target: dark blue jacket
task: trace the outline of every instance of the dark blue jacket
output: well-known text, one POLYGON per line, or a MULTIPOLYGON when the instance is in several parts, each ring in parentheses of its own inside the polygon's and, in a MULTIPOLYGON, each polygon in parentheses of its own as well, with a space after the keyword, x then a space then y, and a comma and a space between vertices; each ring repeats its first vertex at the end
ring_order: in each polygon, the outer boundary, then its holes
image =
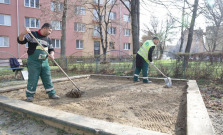
MULTIPOLYGON (((20 65, 17 59, 15 58, 10 58, 10 66, 11 68, 18 68, 20 65)), ((15 70, 13 69, 13 73, 15 70)))

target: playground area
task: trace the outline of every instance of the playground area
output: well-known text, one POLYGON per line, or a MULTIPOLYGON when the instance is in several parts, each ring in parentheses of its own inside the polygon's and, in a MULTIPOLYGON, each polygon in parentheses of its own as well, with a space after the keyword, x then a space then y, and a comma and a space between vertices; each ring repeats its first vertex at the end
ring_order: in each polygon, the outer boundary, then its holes
MULTIPOLYGON (((116 122, 122 124, 141 128, 165 133, 174 134, 178 134, 185 133, 186 121, 186 82, 176 82, 172 88, 164 88, 165 83, 161 80, 157 80, 150 84, 144 84, 141 82, 137 83, 133 83, 131 78, 102 77, 96 77, 92 76, 92 77, 83 78, 74 80, 81 90, 86 93, 80 98, 69 98, 64 95, 75 87, 68 81, 63 82, 53 83, 58 95, 62 98, 59 100, 50 100, 47 96, 43 87, 39 86, 33 103, 38 105, 45 106, 52 108, 93 118, 95 118, 111 122, 116 122)), ((25 94, 25 88, 17 91, 13 91, 5 93, 1 93, 0 95, 22 100, 26 99, 25 94)))

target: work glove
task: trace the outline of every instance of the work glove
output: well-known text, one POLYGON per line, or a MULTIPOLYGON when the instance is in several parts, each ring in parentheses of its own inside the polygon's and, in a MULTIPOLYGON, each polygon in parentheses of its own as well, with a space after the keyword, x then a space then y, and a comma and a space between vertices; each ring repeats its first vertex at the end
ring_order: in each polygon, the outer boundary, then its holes
POLYGON ((150 62, 151 65, 154 65, 154 62, 150 62))

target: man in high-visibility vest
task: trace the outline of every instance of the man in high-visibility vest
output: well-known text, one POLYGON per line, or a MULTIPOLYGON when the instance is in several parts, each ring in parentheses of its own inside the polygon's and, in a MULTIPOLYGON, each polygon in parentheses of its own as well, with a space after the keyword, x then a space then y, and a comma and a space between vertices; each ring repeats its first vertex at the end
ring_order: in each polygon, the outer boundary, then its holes
POLYGON ((139 80, 138 78, 141 71, 142 69, 143 79, 143 83, 151 83, 151 81, 149 81, 148 76, 148 72, 149 66, 148 68, 148 63, 153 64, 154 64, 152 60, 152 55, 153 51, 155 48, 155 47, 159 42, 159 41, 158 37, 155 37, 151 40, 149 40, 145 41, 137 53, 136 58, 136 67, 134 75, 134 82, 138 82, 139 80))

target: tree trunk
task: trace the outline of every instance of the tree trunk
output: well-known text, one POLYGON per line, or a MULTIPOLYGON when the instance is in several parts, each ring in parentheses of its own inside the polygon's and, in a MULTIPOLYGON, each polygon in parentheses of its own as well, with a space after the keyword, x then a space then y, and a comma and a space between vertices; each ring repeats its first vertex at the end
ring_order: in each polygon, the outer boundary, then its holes
POLYGON ((216 49, 217 43, 219 30, 220 29, 220 25, 217 25, 216 28, 216 30, 214 30, 214 38, 213 36, 214 40, 212 51, 213 53, 216 49))
POLYGON ((184 19, 185 5, 185 0, 184 1, 184 6, 182 10, 182 19, 181 32, 181 42, 179 50, 180 53, 182 50, 183 45, 184 41, 184 19))
POLYGON ((67 69, 66 58, 66 26, 67 12, 67 0, 64 0, 64 5, 62 19, 62 29, 61 44, 61 53, 62 63, 61 61, 62 66, 65 70, 67 69))
POLYGON ((131 21, 132 31, 133 47, 133 54, 136 54, 139 49, 139 15, 138 17, 139 13, 139 1, 137 0, 131 0, 131 17, 132 23, 131 21))
MULTIPOLYGON (((184 52, 189 54, 190 52, 191 46, 193 39, 193 33, 194 29, 195 21, 197 15, 197 11, 198 5, 199 0, 195 0, 194 5, 193 13, 191 22, 189 30, 188 38, 187 45, 185 50, 186 51, 184 52)), ((187 55, 186 54, 185 59, 186 64, 188 64, 189 55, 187 55)))

